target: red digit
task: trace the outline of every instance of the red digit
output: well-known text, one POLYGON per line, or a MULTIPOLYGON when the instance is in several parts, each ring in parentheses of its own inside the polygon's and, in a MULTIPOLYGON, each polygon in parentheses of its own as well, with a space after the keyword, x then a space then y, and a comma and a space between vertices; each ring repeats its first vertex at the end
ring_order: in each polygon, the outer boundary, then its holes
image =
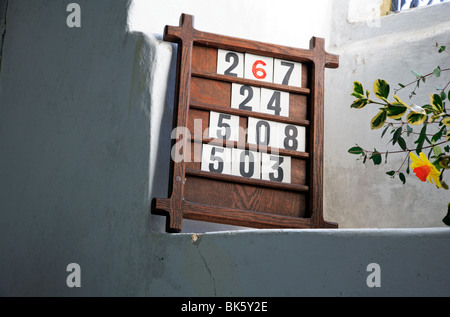
POLYGON ((263 68, 257 67, 260 63, 262 66, 266 66, 266 64, 265 62, 261 60, 256 60, 252 67, 252 72, 255 77, 255 78, 259 79, 263 79, 267 76, 266 72, 263 68), (258 74, 261 73, 263 74, 258 74))

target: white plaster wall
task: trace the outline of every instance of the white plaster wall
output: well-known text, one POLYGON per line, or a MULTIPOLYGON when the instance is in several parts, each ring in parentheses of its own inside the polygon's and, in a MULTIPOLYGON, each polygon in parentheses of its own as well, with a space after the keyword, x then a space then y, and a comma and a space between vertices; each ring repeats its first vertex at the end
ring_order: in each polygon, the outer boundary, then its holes
POLYGON ((199 30, 242 38, 301 48, 308 48, 310 38, 314 36, 323 37, 328 40, 330 33, 331 0, 300 1, 290 0, 280 0, 276 1, 268 0, 193 0, 189 1, 177 0, 133 0, 130 9, 128 24, 131 31, 137 31, 155 34, 162 34, 165 25, 171 25, 178 26, 179 18, 182 12, 195 16, 194 27, 199 30))

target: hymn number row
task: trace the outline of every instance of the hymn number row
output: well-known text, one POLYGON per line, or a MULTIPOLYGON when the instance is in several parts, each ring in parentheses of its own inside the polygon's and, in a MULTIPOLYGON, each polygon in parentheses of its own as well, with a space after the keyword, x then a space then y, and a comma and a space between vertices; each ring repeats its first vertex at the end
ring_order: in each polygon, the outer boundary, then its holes
POLYGON ((302 81, 302 63, 278 59, 264 56, 260 56, 248 53, 242 53, 219 49, 218 51, 217 68, 217 73, 219 74, 273 83, 298 87, 301 87, 302 81))
POLYGON ((280 91, 232 83, 231 96, 231 108, 232 108, 269 114, 280 116, 289 117, 289 93, 287 92, 280 91))
POLYGON ((233 148, 228 148, 206 144, 203 144, 202 151, 202 155, 201 170, 217 173, 271 181, 287 183, 291 183, 291 157, 286 156, 282 156, 248 150, 233 148))
MULTIPOLYGON (((305 127, 249 117, 247 131, 247 143, 284 149, 305 152, 305 127)), ((214 138, 232 141, 239 141, 239 116, 210 111, 209 133, 209 137, 214 138)))

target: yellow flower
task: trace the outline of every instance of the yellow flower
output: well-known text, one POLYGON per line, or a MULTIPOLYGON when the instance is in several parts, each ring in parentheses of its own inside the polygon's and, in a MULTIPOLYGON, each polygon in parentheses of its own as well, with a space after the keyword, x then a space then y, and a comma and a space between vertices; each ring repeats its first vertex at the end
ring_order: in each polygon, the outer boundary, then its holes
POLYGON ((419 179, 424 183, 427 179, 430 183, 434 183, 431 181, 433 180, 437 187, 441 187, 441 182, 440 184, 439 177, 440 173, 432 163, 427 159, 426 155, 422 152, 419 154, 420 158, 411 152, 409 152, 412 162, 410 166, 413 171, 419 179))

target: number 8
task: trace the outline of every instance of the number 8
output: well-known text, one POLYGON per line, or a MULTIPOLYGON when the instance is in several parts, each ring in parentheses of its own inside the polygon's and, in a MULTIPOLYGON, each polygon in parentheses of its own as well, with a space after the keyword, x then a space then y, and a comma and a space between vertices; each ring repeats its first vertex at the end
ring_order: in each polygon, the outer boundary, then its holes
POLYGON ((284 132, 286 137, 285 136, 284 142, 283 144, 285 149, 293 150, 297 150, 298 146, 297 135, 298 137, 298 131, 296 127, 292 125, 287 125, 284 132), (291 142, 291 146, 290 144, 291 142))

